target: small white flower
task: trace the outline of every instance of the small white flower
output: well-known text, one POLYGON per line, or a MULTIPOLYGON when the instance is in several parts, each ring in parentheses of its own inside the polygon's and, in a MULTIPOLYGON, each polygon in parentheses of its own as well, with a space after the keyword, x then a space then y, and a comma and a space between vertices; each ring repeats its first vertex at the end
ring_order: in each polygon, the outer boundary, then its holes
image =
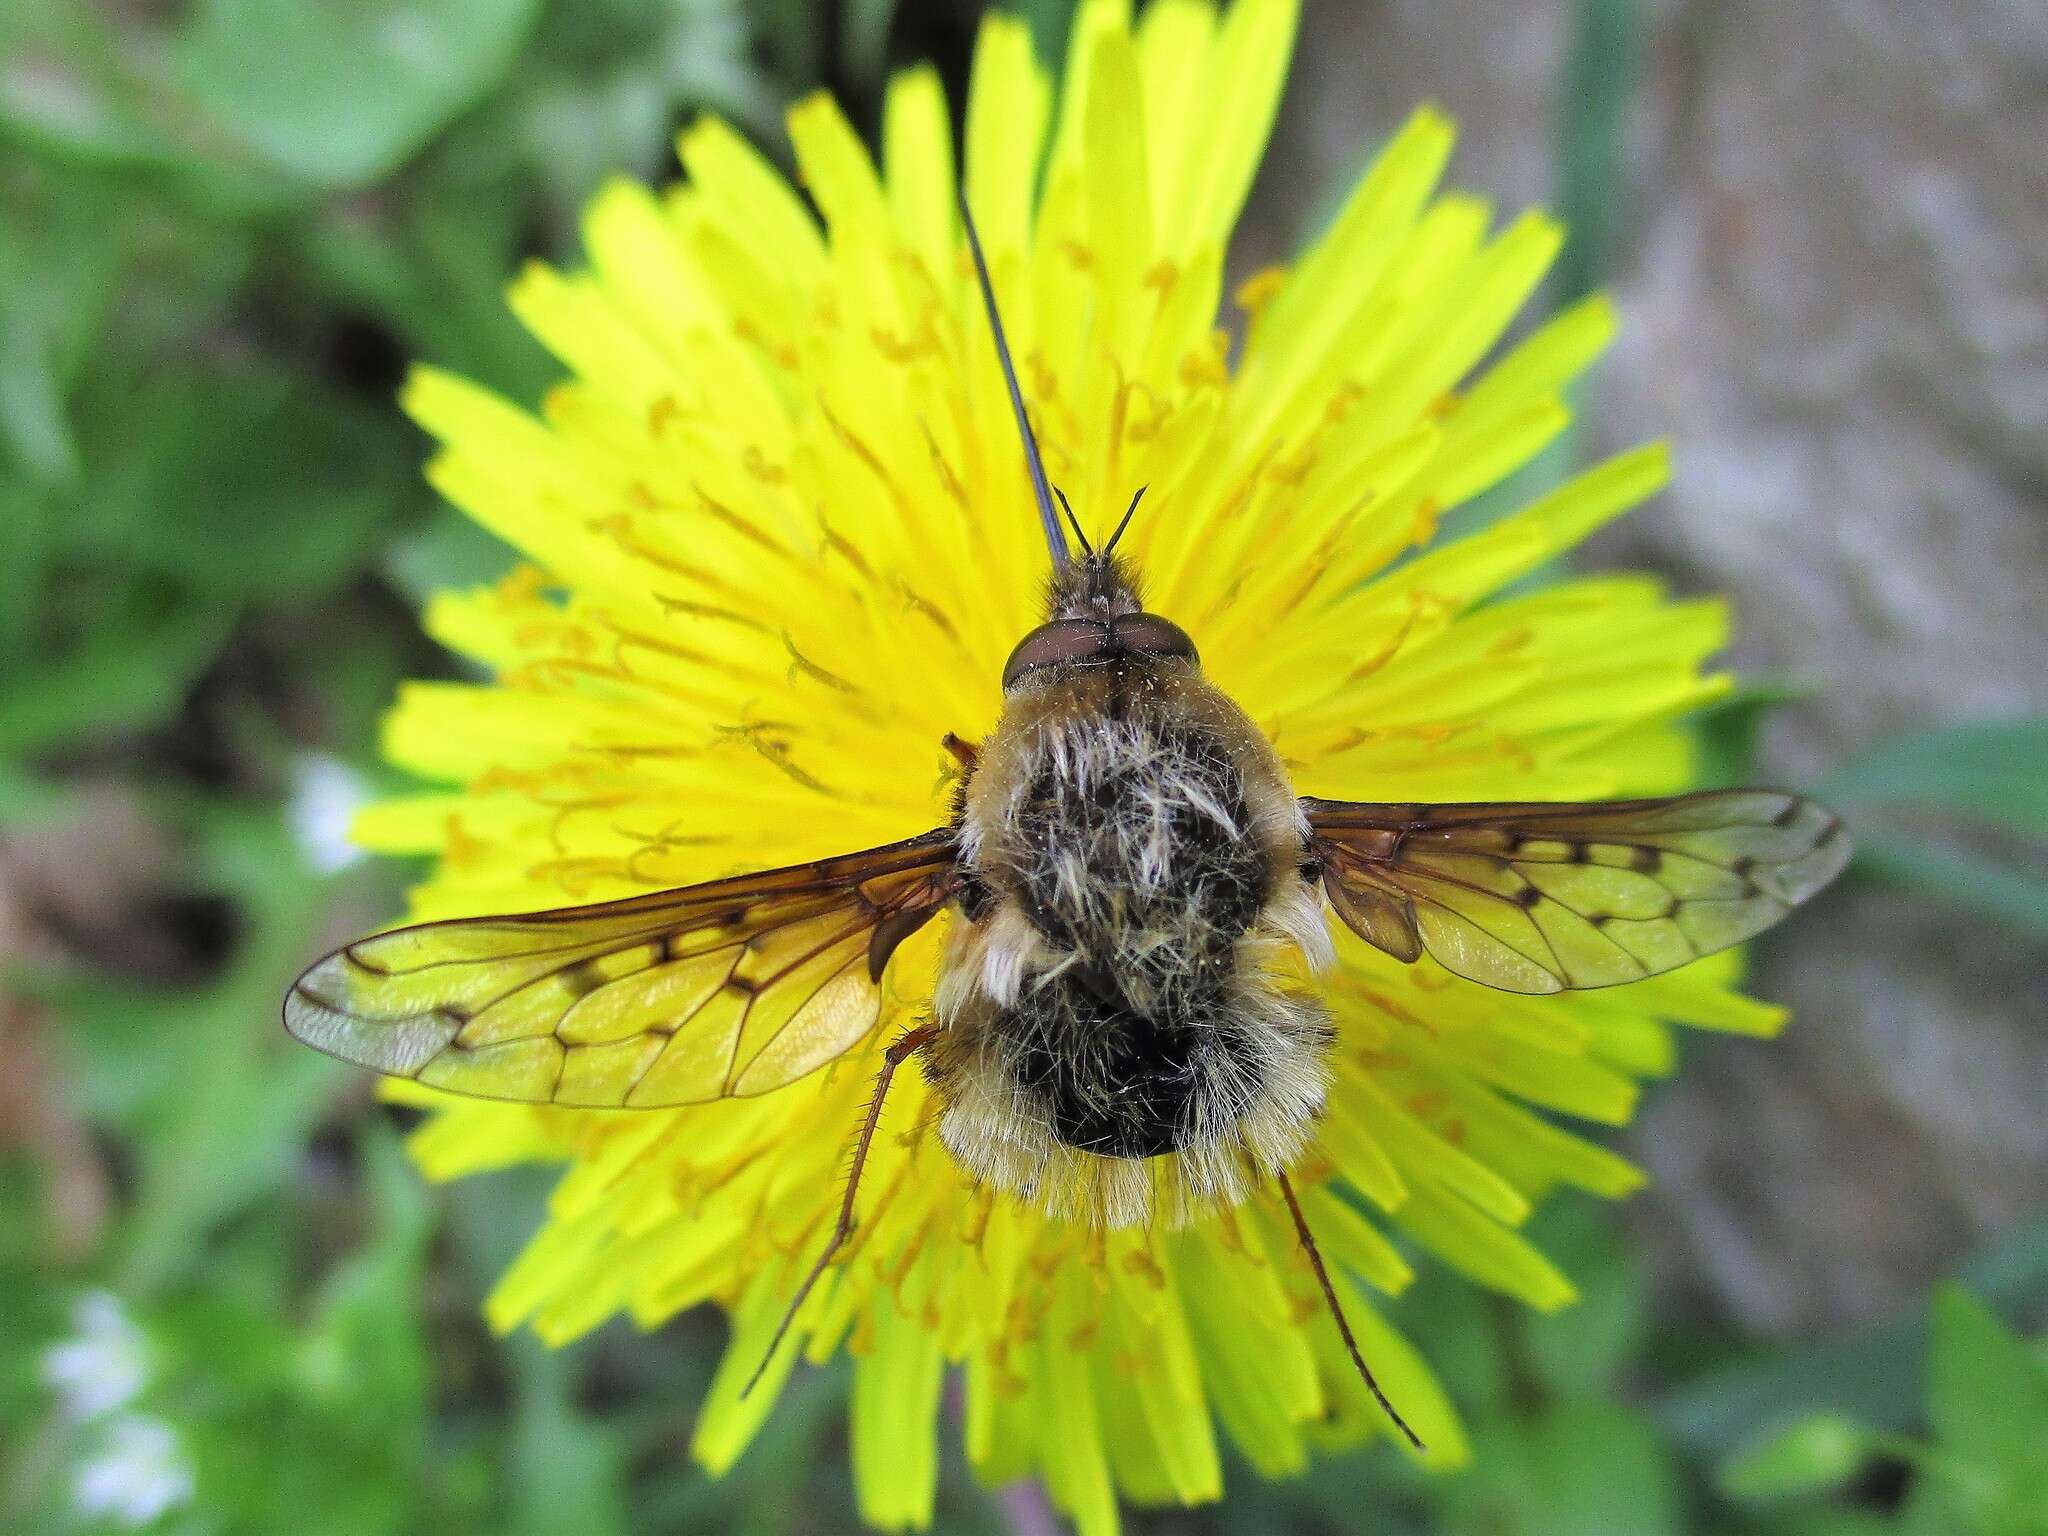
POLYGON ((42 1381, 56 1394, 63 1416, 79 1423, 116 1411, 134 1399, 146 1385, 149 1365, 146 1342, 124 1311, 118 1298, 106 1291, 93 1291, 79 1297, 72 1306, 73 1336, 46 1349, 41 1362, 42 1381))
POLYGON ((324 755, 308 755, 297 760, 292 771, 293 785, 286 809, 286 820, 310 868, 319 875, 333 873, 359 860, 364 852, 350 840, 349 829, 356 812, 368 799, 368 788, 361 776, 338 759, 324 755))
POLYGON ((97 1449, 77 1464, 71 1485, 75 1504, 81 1515, 112 1520, 135 1529, 152 1524, 172 1509, 192 1501, 195 1483, 175 1430, 161 1419, 141 1414, 123 1414, 108 1425, 97 1449))

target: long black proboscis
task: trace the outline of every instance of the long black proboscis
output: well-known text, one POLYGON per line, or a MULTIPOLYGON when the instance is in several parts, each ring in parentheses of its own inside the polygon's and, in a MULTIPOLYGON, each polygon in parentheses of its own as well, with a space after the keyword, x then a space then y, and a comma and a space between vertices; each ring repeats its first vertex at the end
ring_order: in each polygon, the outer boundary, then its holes
POLYGON ((1026 453, 1027 464, 1047 543, 1056 567, 1066 568, 1071 558, 1053 500, 1042 457, 1027 414, 1000 316, 992 283, 974 221, 963 188, 959 203, 971 255, 990 323, 995 346, 1026 453))

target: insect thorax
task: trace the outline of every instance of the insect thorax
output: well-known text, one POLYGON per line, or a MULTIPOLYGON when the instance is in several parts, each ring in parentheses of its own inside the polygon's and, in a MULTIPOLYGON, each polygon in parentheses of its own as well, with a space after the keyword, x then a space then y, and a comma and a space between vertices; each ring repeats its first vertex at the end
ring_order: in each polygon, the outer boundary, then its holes
POLYGON ((944 1029, 930 1064, 948 1111, 940 1129, 957 1157, 1001 1187, 1040 1192, 1062 1153, 1128 1161, 1178 1153, 1206 1164, 1194 1181, 1219 1194, 1274 1160, 1291 1158, 1321 1100, 1327 1028, 1320 1007, 1281 984, 1274 963, 1288 940, 1313 945, 1322 928, 1298 873, 1302 835, 1294 800, 1272 751, 1235 707, 1188 669, 1137 664, 1089 670, 1014 699, 970 786, 961 840, 971 876, 984 893, 976 920, 958 925, 939 1002, 944 1029))

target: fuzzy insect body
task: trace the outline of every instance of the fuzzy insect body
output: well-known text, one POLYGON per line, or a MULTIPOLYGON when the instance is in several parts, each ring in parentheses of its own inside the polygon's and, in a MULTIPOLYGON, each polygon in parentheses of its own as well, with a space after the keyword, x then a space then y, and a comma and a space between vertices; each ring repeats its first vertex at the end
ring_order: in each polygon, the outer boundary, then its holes
POLYGON ((1321 1002, 1300 983, 1331 955, 1327 928, 1301 871, 1308 830, 1275 753, 1241 710, 1203 679, 1192 657, 1126 654, 1109 661, 1060 661, 1023 679, 969 775, 957 819, 964 901, 948 942, 924 1069, 943 1105, 938 1133, 956 1159, 983 1180, 1062 1215, 1121 1225, 1228 1201, 1298 1158, 1324 1097, 1329 1024, 1321 1002))

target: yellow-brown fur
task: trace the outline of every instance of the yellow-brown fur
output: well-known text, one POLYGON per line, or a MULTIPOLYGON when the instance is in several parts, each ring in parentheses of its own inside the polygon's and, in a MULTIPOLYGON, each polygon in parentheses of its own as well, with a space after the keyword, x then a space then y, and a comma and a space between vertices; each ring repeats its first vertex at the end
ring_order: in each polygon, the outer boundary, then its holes
MULTIPOLYGON (((965 787, 957 836, 969 897, 951 931, 923 1067, 942 1100, 939 1133, 968 1171, 1061 1217, 1117 1227, 1233 1201, 1299 1156, 1324 1098, 1329 1027, 1322 1007, 1297 984, 1303 968, 1326 961, 1330 947, 1319 903, 1302 876, 1305 824, 1277 756, 1250 721, 1185 658, 1129 655, 1094 664, 1053 665, 1019 680, 965 787)), ((1126 581, 1113 577, 1103 607, 1126 613, 1138 610, 1126 581)))

